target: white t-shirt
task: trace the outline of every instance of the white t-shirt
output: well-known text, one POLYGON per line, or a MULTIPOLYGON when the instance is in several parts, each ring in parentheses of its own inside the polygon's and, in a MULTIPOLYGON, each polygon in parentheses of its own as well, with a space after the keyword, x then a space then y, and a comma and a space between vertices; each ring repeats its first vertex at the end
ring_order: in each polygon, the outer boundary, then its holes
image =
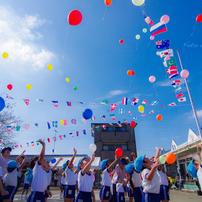
POLYGON ((125 168, 122 170, 119 165, 116 165, 115 170, 112 181, 113 185, 114 183, 115 185, 117 178, 119 172, 120 177, 123 179, 124 179, 126 174, 125 169, 125 168))
POLYGON ((26 178, 25 176, 24 180, 24 184, 29 184, 29 183, 26 178))
POLYGON ((69 169, 68 165, 65 170, 65 176, 67 185, 76 185, 76 176, 73 170, 69 169))
POLYGON ((108 169, 107 167, 102 173, 102 183, 101 181, 102 186, 111 186, 112 182, 111 184, 111 181, 108 169))
POLYGON ((31 185, 31 189, 32 191, 43 192, 47 189, 48 183, 48 181, 47 172, 42 169, 41 164, 39 164, 39 161, 37 161, 33 169, 33 179, 31 185))
POLYGON ((168 186, 168 181, 166 176, 165 173, 164 173, 161 171, 157 170, 157 174, 159 177, 159 179, 160 185, 164 185, 168 186))
POLYGON ((7 167, 6 169, 7 165, 7 164, 10 160, 11 159, 7 159, 0 155, 0 165, 2 168, 2 179, 7 172, 7 167))
POLYGON ((16 168, 11 172, 6 174, 3 178, 3 182, 5 185, 6 186, 13 186, 17 187, 17 171, 18 173, 17 168, 16 168))
POLYGON ((52 177, 52 170, 50 168, 49 172, 47 172, 48 185, 50 185, 52 177))
MULTIPOLYGON (((22 178, 21 177, 21 171, 22 170, 18 171, 17 176, 18 177, 22 178)), ((22 164, 19 163, 17 163, 17 167, 18 167, 22 164)))
POLYGON ((91 192, 93 187, 93 174, 91 173, 87 174, 86 172, 83 176, 82 171, 83 170, 81 170, 78 175, 78 187, 79 191, 86 192, 91 192))
POLYGON ((199 178, 200 187, 202 187, 202 165, 199 165, 199 168, 197 172, 198 180, 199 178))
POLYGON ((125 191, 123 187, 124 185, 124 183, 117 183, 116 185, 116 189, 117 193, 124 193, 125 191))
POLYGON ((142 180, 140 176, 140 174, 139 174, 134 170, 133 174, 132 175, 132 180, 134 187, 134 188, 139 187, 143 186, 142 185, 142 180))
POLYGON ((62 176, 61 179, 61 184, 63 185, 67 185, 66 178, 62 176))
POLYGON ((148 193, 150 193, 159 194, 160 190, 160 187, 159 178, 156 172, 155 173, 155 174, 152 180, 150 181, 146 179, 146 176, 149 174, 150 170, 148 169, 144 169, 141 174, 142 174, 143 181, 142 179, 143 192, 148 193))

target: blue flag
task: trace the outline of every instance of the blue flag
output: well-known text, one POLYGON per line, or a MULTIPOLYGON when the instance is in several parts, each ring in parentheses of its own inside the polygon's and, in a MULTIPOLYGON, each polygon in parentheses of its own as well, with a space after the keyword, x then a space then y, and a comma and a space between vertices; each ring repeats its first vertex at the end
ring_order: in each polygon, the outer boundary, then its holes
POLYGON ((158 49, 169 49, 170 44, 170 40, 161 40, 156 42, 155 42, 157 50, 158 49))

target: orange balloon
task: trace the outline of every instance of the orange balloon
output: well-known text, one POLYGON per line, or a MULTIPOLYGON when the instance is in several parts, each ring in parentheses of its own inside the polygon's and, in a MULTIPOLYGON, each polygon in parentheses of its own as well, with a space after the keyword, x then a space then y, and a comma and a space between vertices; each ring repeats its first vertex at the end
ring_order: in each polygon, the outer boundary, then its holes
POLYGON ((127 73, 130 77, 132 75, 132 71, 130 70, 128 70, 127 73))
POLYGON ((105 0, 105 4, 108 6, 110 6, 112 4, 112 0, 105 0))
POLYGON ((156 119, 159 121, 163 120, 162 119, 162 114, 161 116, 160 114, 156 116, 156 119))
POLYGON ((172 164, 176 161, 176 157, 174 153, 168 153, 166 156, 166 161, 168 164, 172 164))

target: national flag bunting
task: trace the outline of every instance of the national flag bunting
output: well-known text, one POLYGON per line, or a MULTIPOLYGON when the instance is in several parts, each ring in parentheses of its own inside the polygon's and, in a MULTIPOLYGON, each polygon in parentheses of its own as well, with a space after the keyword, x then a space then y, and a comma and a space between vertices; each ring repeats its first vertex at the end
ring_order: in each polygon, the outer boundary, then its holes
POLYGON ((106 119, 105 115, 102 115, 100 116, 103 121, 107 120, 106 119))
POLYGON ((154 110, 151 110, 149 113, 152 114, 150 113, 154 113, 154 110))
POLYGON ((159 105, 163 108, 165 107, 163 105, 159 105))
POLYGON ((66 101, 67 106, 72 106, 71 101, 66 101))
POLYGON ((16 148, 19 146, 17 145, 13 146, 16 148))
POLYGON ((81 118, 81 119, 83 122, 83 123, 87 124, 87 122, 85 118, 81 118))
POLYGON ((117 105, 118 104, 111 104, 111 111, 110 109, 111 112, 114 111, 117 105))
POLYGON ((166 25, 164 21, 160 21, 160 22, 154 25, 150 28, 151 35, 154 36, 156 35, 167 31, 166 25))
POLYGON ((142 105, 147 105, 149 103, 145 100, 143 100, 142 105))
POLYGON ((167 105, 169 106, 176 106, 176 104, 177 103, 173 102, 169 104, 167 105))
POLYGON ((62 135, 59 135, 60 140, 62 140, 62 135))
POLYGON ((23 99, 26 105, 29 105, 29 99, 23 99))
POLYGON ((79 131, 76 131, 76 136, 79 136, 79 131))
POLYGON ((52 101, 53 105, 56 107, 58 107, 58 101, 52 101))
POLYGON ((169 39, 167 40, 162 40, 155 42, 157 50, 158 49, 169 49, 170 44, 170 40, 169 39))
POLYGON ((20 131, 20 126, 16 126, 16 131, 20 131))
POLYGON ((29 147, 29 142, 27 142, 27 146, 29 147))
POLYGON ((43 99, 36 99, 36 101, 43 102, 43 99))
POLYGON ((56 137, 53 137, 54 142, 56 142, 56 137))
POLYGON ((34 146, 34 141, 32 141, 31 144, 31 146, 34 146))
POLYGON ((91 119, 93 121, 95 121, 96 117, 94 116, 92 116, 91 119))
POLYGON ((172 58, 166 61, 168 67, 171 66, 176 66, 177 65, 176 60, 175 58, 172 58))
POLYGON ((86 134, 86 130, 84 130, 86 129, 82 130, 82 132, 85 136, 86 134))
POLYGON ((105 99, 101 102, 101 104, 105 104, 105 105, 109 103, 109 101, 105 99))
POLYGON ((106 125, 104 125, 106 124, 102 125, 102 127, 105 131, 106 129, 106 125))
POLYGON ((128 121, 129 120, 125 119, 122 121, 127 125, 128 125, 128 121))
POLYGON ((174 87, 179 86, 181 84, 181 80, 173 80, 171 83, 174 87))
POLYGON ((178 73, 174 74, 173 74, 169 76, 169 79, 171 79, 179 75, 178 73))
POLYGON ((64 125, 68 125, 67 120, 64 120, 64 125))
POLYGON ((37 123, 33 124, 37 127, 40 125, 37 123))
POLYGON ((28 130, 29 130, 29 128, 30 124, 25 124, 25 129, 28 130))
POLYGON ((153 101, 150 105, 154 106, 158 104, 158 102, 157 101, 153 101))
POLYGON ((117 125, 120 127, 122 127, 120 120, 119 122, 118 120, 117 125))
POLYGON ((182 93, 180 93, 175 96, 178 98, 179 98, 185 95, 182 93))
POLYGON ((115 121, 116 119, 115 118, 115 114, 110 114, 110 117, 113 118, 111 119, 115 121))
POLYGON ((144 117, 147 115, 143 114, 140 116, 144 117))
POLYGON ((134 98, 131 104, 132 105, 137 105, 137 104, 139 100, 140 99, 134 98))
POLYGON ((47 138, 48 143, 51 143, 51 139, 49 138, 47 138))
POLYGON ((50 126, 50 125, 49 121, 48 123, 47 121, 48 129, 52 128, 50 126))
POLYGON ((171 49, 166 49, 168 50, 158 51, 155 53, 161 57, 161 58, 169 56, 173 57, 174 55, 173 54, 173 50, 171 49))
POLYGON ((185 102, 186 101, 186 97, 181 97, 183 98, 179 98, 178 101, 179 102, 185 102))
POLYGON ((122 101, 122 105, 127 105, 128 99, 127 97, 123 97, 122 101))
POLYGON ((66 135, 64 133, 63 137, 66 138, 66 135))
POLYGON ((167 74, 178 74, 177 66, 170 66, 166 71, 167 74))
POLYGON ((79 104, 83 104, 83 102, 76 102, 79 104))
POLYGON ((129 112, 132 116, 132 111, 128 111, 128 114, 129 112))
POLYGON ((7 94, 6 93, 6 98, 9 99, 14 99, 12 97, 7 94))
POLYGON ((177 87, 173 87, 176 89, 174 90, 175 92, 176 93, 182 90, 180 86, 179 87, 175 88, 177 87))
POLYGON ((11 130, 12 126, 7 126, 7 131, 10 132, 11 132, 11 130))
POLYGON ((96 128, 98 131, 99 133, 100 131, 100 127, 98 126, 96 126, 96 128))
POLYGON ((56 121, 52 121, 52 127, 56 127, 57 128, 58 124, 57 126, 58 122, 56 121))
POLYGON ((121 114, 125 113, 125 110, 123 108, 119 108, 119 114, 121 114))
POLYGON ((109 125, 113 126, 114 124, 113 123, 109 123, 109 125))
POLYGON ((72 119, 71 122, 72 124, 76 124, 76 119, 72 119))
POLYGON ((39 145, 39 140, 38 141, 37 139, 36 144, 39 145))

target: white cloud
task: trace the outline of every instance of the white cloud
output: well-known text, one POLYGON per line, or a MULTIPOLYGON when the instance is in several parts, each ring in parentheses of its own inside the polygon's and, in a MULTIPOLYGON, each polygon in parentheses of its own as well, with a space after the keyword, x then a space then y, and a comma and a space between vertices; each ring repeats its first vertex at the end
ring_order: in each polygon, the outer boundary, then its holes
POLYGON ((106 98, 110 98, 118 95, 126 94, 127 92, 128 91, 120 90, 113 90, 115 91, 111 91, 107 94, 106 98))
POLYGON ((171 80, 167 79, 162 81, 160 81, 154 84, 157 86, 160 86, 165 87, 170 86, 168 87, 172 86, 171 83, 173 80, 181 80, 179 81, 181 81, 181 85, 185 84, 184 83, 184 80, 182 79, 176 78, 178 79, 173 78, 175 79, 171 80))
POLYGON ((27 65, 32 65, 34 70, 38 70, 45 67, 54 57, 54 53, 47 50, 36 43, 37 40, 43 38, 43 35, 39 32, 35 30, 48 21, 42 19, 41 20, 37 14, 32 16, 30 15, 26 15, 22 18, 12 11, 7 9, 0 6, 0 27, 1 31, 0 36, 0 53, 7 52, 9 56, 6 60, 6 62, 12 62, 19 66, 19 68, 23 68, 27 65))
POLYGON ((197 115, 200 119, 202 116, 202 110, 198 110, 200 111, 197 111, 197 115))

